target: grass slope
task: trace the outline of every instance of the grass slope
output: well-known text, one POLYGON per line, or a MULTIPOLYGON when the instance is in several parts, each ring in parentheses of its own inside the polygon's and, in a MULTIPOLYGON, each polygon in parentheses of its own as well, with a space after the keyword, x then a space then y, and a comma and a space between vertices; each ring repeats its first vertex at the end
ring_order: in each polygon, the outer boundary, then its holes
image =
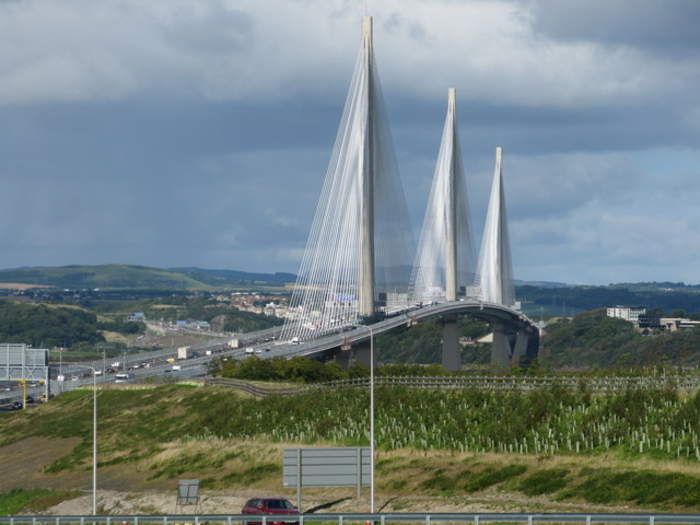
MULTIPOLYGON (((540 391, 525 394, 475 391, 431 392, 396 388, 377 390, 378 483, 381 492, 402 495, 458 496, 497 490, 529 497, 544 495, 553 500, 602 504, 631 504, 660 509, 700 509, 700 452, 697 447, 700 407, 700 395, 680 398, 672 392, 634 391, 614 395, 591 396, 584 392, 540 391)), ((366 445, 367 393, 355 390, 313 392, 289 397, 272 396, 258 400, 221 388, 174 385, 99 392, 99 467, 107 487, 111 473, 123 480, 128 474, 130 487, 163 487, 182 477, 198 477, 206 489, 221 489, 258 487, 279 490, 281 449, 289 444, 366 445)), ((72 451, 45 463, 39 474, 46 480, 67 480, 60 487, 68 489, 89 470, 91 439, 91 392, 74 390, 30 412, 5 414, 0 419, 0 447, 17 447, 26 439, 79 440, 72 451)), ((19 474, 7 478, 22 480, 19 474)))
POLYGON ((23 511, 29 513, 35 513, 43 511, 61 502, 78 496, 79 492, 68 490, 54 490, 42 488, 24 489, 19 488, 5 493, 0 493, 0 515, 15 515, 23 511))

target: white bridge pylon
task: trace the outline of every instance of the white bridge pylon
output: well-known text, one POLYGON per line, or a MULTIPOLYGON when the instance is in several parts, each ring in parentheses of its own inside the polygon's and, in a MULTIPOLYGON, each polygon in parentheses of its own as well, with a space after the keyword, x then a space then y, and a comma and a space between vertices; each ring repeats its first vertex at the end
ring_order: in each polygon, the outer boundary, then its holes
POLYGON ((514 305, 515 301, 510 241, 508 229, 506 206, 502 169, 502 148, 497 146, 494 174, 479 259, 478 272, 480 279, 480 298, 484 301, 498 304, 509 307, 514 305))
POLYGON ((408 305, 408 296, 414 240, 388 125, 374 56, 371 17, 364 17, 362 27, 362 45, 355 67, 338 132, 297 279, 290 301, 290 316, 283 327, 281 338, 310 340, 371 317, 381 308, 386 311, 405 309, 408 305))
POLYGON ((414 266, 412 281, 412 294, 415 301, 425 303, 451 301, 456 301, 460 295, 464 295, 475 286, 475 253, 471 226, 466 183, 464 177, 462 159, 460 151, 456 112, 456 90, 452 87, 448 91, 447 111, 431 189, 429 196, 414 266))
MULTIPOLYGON (((404 310, 414 303, 457 301, 460 297, 511 307, 514 303, 512 267, 501 165, 501 148, 497 148, 496 165, 478 265, 475 270, 474 241, 470 223, 467 190, 459 144, 455 88, 449 89, 446 118, 418 249, 414 251, 414 240, 387 119, 374 55, 371 17, 363 17, 362 41, 335 142, 290 303, 289 314, 281 333, 283 340, 308 341, 361 322, 371 322, 377 313, 388 314, 404 310)), ((458 366, 458 350, 455 342, 449 367, 458 366)), ((451 326, 450 339, 456 339, 456 328, 451 326)))

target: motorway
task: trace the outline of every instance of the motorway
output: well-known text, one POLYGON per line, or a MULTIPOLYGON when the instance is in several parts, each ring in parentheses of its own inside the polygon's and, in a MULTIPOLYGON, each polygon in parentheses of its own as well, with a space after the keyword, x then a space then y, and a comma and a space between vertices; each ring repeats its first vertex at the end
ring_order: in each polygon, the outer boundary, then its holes
MULTIPOLYGON (((228 347, 228 339, 217 338, 206 342, 190 346, 190 352, 197 356, 186 360, 178 360, 174 363, 168 363, 166 359, 177 358, 177 347, 142 352, 128 355, 125 373, 129 374, 129 382, 137 382, 156 376, 171 376, 178 379, 185 379, 206 376, 208 369, 208 365, 213 357, 227 355, 239 358, 246 355, 244 348, 254 345, 258 349, 266 344, 270 344, 271 339, 279 336, 281 326, 270 328, 238 335, 239 345, 243 347, 237 351, 228 347), (173 364, 179 365, 181 370, 173 370, 173 364), (205 355, 208 350, 212 355, 205 355)), ((86 361, 72 365, 65 363, 59 369, 66 381, 57 381, 59 366, 54 364, 50 365, 50 393, 57 394, 83 386, 92 385, 93 381, 89 366, 100 371, 104 369, 105 361, 101 358, 93 361, 86 361)), ((13 402, 21 400, 21 390, 16 387, 11 392, 0 392, 0 411, 13 402)), ((105 373, 96 377, 97 384, 115 383, 115 374, 105 373)), ((27 387, 27 394, 38 400, 44 390, 44 386, 27 387)), ((109 369, 113 359, 108 359, 105 366, 109 369)))
MULTIPOLYGON (((125 382, 134 383, 158 376, 167 376, 177 380, 203 377, 207 375, 209 363, 214 357, 227 357, 231 359, 242 359, 251 354, 263 359, 276 357, 315 356, 339 347, 344 344, 356 345, 370 337, 370 331, 375 335, 383 334, 401 326, 438 316, 453 314, 468 314, 489 319, 495 319, 522 326, 533 324, 523 313, 498 304, 475 301, 455 301, 411 309, 370 325, 357 325, 317 339, 299 344, 283 343, 276 341, 281 331, 281 326, 239 335, 239 349, 229 349, 226 340, 216 339, 189 347, 194 357, 168 364, 167 359, 177 358, 177 347, 129 355, 128 362, 134 364, 126 369, 130 378, 125 382), (179 370, 173 369, 173 365, 179 365, 179 370), (211 355, 205 355, 208 350, 211 355)), ((103 359, 73 365, 66 365, 61 369, 67 381, 51 380, 50 392, 57 393, 92 384, 92 379, 88 366, 103 371, 103 359)), ((16 390, 10 393, 0 393, 0 405, 20 399, 21 393, 16 390)), ((111 383, 115 381, 114 374, 107 373, 97 377, 97 383, 111 383)), ((37 399, 44 388, 40 387, 27 391, 37 399)), ((55 378, 59 368, 52 364, 51 376, 55 378)))

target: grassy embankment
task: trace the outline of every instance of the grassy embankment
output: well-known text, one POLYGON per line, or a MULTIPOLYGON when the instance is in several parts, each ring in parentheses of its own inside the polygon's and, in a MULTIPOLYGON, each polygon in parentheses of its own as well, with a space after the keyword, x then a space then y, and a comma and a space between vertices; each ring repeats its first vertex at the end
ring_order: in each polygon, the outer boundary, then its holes
MULTIPOLYGON (((700 510, 699 395, 680 397, 671 391, 632 391, 615 395, 593 396, 585 392, 539 391, 523 394, 472 391, 434 392, 394 388, 377 391, 378 492, 391 496, 474 497, 493 493, 515 494, 519 497, 542 497, 565 504, 600 504, 629 505, 665 510, 700 510)), ((177 478, 198 477, 204 489, 266 489, 280 492, 280 449, 291 444, 366 445, 367 393, 354 390, 313 392, 290 397, 250 398, 226 389, 185 386, 166 386, 137 390, 106 390, 99 393, 100 420, 99 443, 102 488, 154 489, 171 487, 177 478)), ((0 458, 29 438, 45 452, 54 444, 63 443, 63 449, 30 472, 9 471, 0 489, 45 487, 86 488, 89 482, 91 435, 91 393, 74 390, 31 412, 4 415, 0 420, 0 458), (22 479, 31 479, 33 485, 22 484, 22 479)), ((399 511, 400 501, 391 507, 399 511)))
POLYGON ((45 510, 62 501, 76 497, 80 494, 76 491, 66 490, 52 490, 43 488, 25 489, 14 489, 6 493, 0 494, 0 515, 10 515, 15 514, 21 511, 37 513, 45 510))

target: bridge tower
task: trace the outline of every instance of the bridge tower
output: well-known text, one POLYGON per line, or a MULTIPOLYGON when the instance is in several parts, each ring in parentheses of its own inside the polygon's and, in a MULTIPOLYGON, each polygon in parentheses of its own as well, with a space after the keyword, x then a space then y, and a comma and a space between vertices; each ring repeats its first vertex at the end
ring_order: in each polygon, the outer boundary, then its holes
POLYGON ((414 240, 383 101, 373 46, 372 17, 363 17, 361 43, 336 138, 294 289, 290 301, 290 317, 285 322, 281 338, 308 341, 338 330, 342 327, 372 320, 380 307, 389 311, 406 308, 414 240))
MULTIPOLYGON (((511 254, 502 170, 502 148, 497 146, 495 168, 479 259, 478 272, 480 279, 480 287, 481 299, 485 302, 493 303, 509 307, 515 303, 511 254)), ((495 322, 493 326, 493 338, 491 360, 492 365, 504 369, 524 355, 528 337, 524 334, 507 334, 502 324, 495 322)))
POLYGON ((372 75, 373 63, 372 20, 371 16, 364 16, 362 23, 362 63, 365 85, 362 102, 367 106, 361 126, 361 148, 358 165, 358 170, 361 200, 360 205, 361 210, 360 247, 360 259, 358 267, 358 315, 362 318, 372 318, 375 313, 375 278, 374 215, 374 150, 373 137, 374 133, 373 124, 373 93, 374 85, 372 75))
POLYGON ((496 147, 496 163, 482 241, 478 269, 480 280, 481 299, 486 302, 494 303, 506 306, 512 306, 514 302, 513 274, 504 189, 502 171, 502 147, 496 147))
MULTIPOLYGON (((447 109, 440 146, 413 271, 412 284, 414 299, 423 303, 456 301, 474 282, 474 252, 467 194, 459 143, 456 109, 456 90, 452 87, 448 91, 447 109)), ((443 318, 443 344, 442 363, 447 369, 458 370, 461 365, 456 319, 455 315, 443 318)))

